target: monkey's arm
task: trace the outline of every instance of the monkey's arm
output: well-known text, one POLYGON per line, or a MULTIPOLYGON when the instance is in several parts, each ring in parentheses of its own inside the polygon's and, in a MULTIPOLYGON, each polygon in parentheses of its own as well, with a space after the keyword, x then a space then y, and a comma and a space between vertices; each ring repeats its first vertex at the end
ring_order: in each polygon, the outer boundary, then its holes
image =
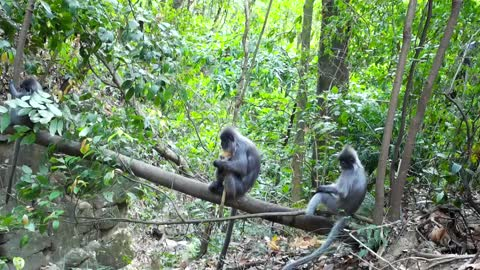
POLYGON ((12 96, 16 98, 20 96, 20 94, 17 90, 14 84, 13 80, 11 81, 10 82, 9 87, 10 93, 12 96))
POLYGON ((214 166, 220 169, 235 173, 242 177, 247 174, 248 163, 246 155, 244 157, 242 156, 234 160, 215 160, 214 162, 214 166))
POLYGON ((338 195, 339 193, 339 191, 336 185, 320 185, 317 189, 317 193, 321 192, 322 193, 331 193, 335 195, 338 195))

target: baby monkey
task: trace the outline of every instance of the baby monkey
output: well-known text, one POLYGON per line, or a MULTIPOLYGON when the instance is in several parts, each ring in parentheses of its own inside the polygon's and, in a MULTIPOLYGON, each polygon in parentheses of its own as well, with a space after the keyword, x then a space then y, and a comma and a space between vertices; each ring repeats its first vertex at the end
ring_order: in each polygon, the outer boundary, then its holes
POLYGON ((341 174, 334 184, 318 186, 316 193, 310 200, 306 210, 306 215, 313 215, 318 205, 323 204, 332 212, 337 214, 341 209, 347 214, 335 222, 335 223, 322 246, 309 255, 301 258, 286 265, 282 270, 291 270, 317 258, 326 251, 338 235, 341 230, 345 227, 347 216, 353 215, 359 208, 365 197, 367 189, 367 185, 365 173, 363 166, 359 160, 356 151, 351 147, 347 145, 340 153, 338 157, 341 169, 341 174))

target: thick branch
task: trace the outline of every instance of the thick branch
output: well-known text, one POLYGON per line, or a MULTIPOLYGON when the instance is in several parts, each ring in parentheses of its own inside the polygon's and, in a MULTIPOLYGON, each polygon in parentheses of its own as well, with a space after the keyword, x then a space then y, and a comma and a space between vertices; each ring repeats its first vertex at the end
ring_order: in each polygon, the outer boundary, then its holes
POLYGON ((416 0, 410 0, 404 25, 402 46, 399 58, 394 82, 385 125, 380 155, 378 160, 375 195, 376 193, 376 199, 374 215, 374 222, 377 224, 381 224, 383 220, 384 210, 384 194, 385 176, 392 134, 394 123, 394 119, 398 101, 398 97, 402 83, 403 76, 407 58, 411 42, 411 30, 415 14, 417 2, 416 0))
POLYGON ((13 80, 17 85, 20 80, 20 74, 23 70, 23 63, 24 49, 27 37, 28 30, 30 27, 32 20, 33 13, 35 2, 35 0, 29 0, 26 7, 25 15, 21 31, 18 37, 17 42, 16 53, 13 68, 14 68, 13 75, 13 80))
MULTIPOLYGON (((208 201, 219 204, 222 197, 208 191, 208 185, 195 180, 162 170, 159 168, 141 161, 125 156, 109 150, 101 150, 104 155, 108 156, 116 162, 117 166, 123 168, 128 167, 129 172, 137 176, 159 185, 208 201)), ((297 216, 284 216, 264 217, 269 220, 289 226, 310 231, 315 231, 321 233, 327 232, 332 225, 332 222, 325 218, 320 216, 310 216, 301 215, 297 216)), ((226 201, 225 205, 250 213, 275 212, 285 212, 296 211, 293 209, 270 203, 255 199, 249 196, 245 196, 235 201, 226 201)), ((76 156, 82 156, 80 149, 80 143, 67 140, 58 136, 53 136, 45 131, 40 131, 37 135, 36 143, 46 146, 51 145, 56 145, 56 151, 69 155, 76 156)))
POLYGON ((401 201, 403 194, 408 170, 410 166, 412 155, 416 140, 416 136, 423 122, 428 102, 432 94, 433 87, 443 62, 444 56, 449 44, 456 25, 462 3, 462 0, 452 0, 452 10, 445 29, 444 35, 440 41, 440 45, 435 56, 429 75, 424 85, 422 93, 418 102, 416 115, 411 121, 409 128, 401 163, 397 180, 392 183, 392 189, 390 200, 391 205, 390 218, 392 220, 400 220, 401 201))

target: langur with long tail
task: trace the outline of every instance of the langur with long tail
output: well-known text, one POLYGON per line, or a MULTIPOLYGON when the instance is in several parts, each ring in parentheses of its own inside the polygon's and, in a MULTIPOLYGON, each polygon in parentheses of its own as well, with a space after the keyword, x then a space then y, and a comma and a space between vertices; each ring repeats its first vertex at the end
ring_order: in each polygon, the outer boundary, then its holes
POLYGON ((343 210, 346 215, 337 220, 331 230, 322 246, 309 255, 305 256, 286 265, 282 270, 292 270, 306 263, 314 260, 326 251, 344 228, 348 217, 354 214, 359 208, 365 197, 367 189, 367 184, 365 172, 356 152, 352 147, 346 146, 341 152, 338 157, 341 169, 341 174, 334 184, 318 186, 316 193, 310 200, 306 210, 306 215, 313 215, 318 205, 322 204, 326 206, 328 210, 334 213, 339 213, 339 210, 343 210))

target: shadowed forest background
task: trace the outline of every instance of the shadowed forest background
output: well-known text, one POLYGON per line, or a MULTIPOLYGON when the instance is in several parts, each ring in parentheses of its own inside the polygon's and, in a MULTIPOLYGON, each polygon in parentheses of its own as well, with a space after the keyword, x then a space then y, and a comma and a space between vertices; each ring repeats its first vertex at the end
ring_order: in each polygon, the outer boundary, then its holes
POLYGON ((480 269, 480 129, 480 1, 453 1, 256 0, 184 0, 162 1, 132 0, 87 1, 67 0, 0 0, 0 185, 0 269, 16 269, 214 269, 225 235, 225 220, 214 220, 230 214, 230 205, 241 210, 239 214, 274 212, 278 215, 246 217, 235 222, 234 234, 225 263, 226 269, 280 269, 290 260, 307 254, 320 245, 336 217, 324 212, 312 219, 295 210, 303 210, 318 185, 334 182, 339 174, 337 154, 347 143, 355 148, 368 176, 368 192, 364 203, 331 251, 303 269, 480 269), (209 193, 206 187, 215 177, 213 162, 221 153, 219 134, 224 126, 233 126, 256 144, 262 158, 260 176, 248 196, 219 208, 220 197, 209 193), (12 102, 7 86, 12 80, 17 86, 27 77, 36 77, 47 94, 40 100, 12 102), (12 168, 13 140, 23 137, 12 194, 13 202, 5 203, 8 171, 12 168), (9 110, 16 106, 26 110, 35 128, 11 127, 9 110))

